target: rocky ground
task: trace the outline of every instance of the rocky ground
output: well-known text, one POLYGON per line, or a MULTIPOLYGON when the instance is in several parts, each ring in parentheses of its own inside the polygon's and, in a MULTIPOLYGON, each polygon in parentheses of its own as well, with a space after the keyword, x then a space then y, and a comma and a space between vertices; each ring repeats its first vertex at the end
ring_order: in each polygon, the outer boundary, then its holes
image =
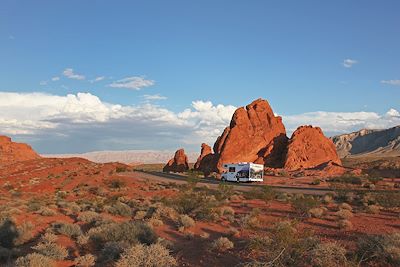
POLYGON ((313 197, 274 192, 266 186, 245 192, 236 191, 228 185, 222 185, 212 188, 197 184, 195 178, 181 184, 149 180, 148 174, 132 172, 131 167, 121 164, 98 164, 78 158, 67 159, 37 159, 0 167, 0 237, 0 259, 2 265, 32 266, 36 262, 47 263, 43 266, 199 266, 262 266, 273 261, 276 266, 355 266, 359 263, 363 266, 398 266, 400 243, 400 203, 399 194, 364 192, 360 194, 352 191, 351 184, 346 183, 332 195, 313 197), (152 262, 136 261, 142 256, 152 262), (374 257, 364 257, 365 252, 374 257))

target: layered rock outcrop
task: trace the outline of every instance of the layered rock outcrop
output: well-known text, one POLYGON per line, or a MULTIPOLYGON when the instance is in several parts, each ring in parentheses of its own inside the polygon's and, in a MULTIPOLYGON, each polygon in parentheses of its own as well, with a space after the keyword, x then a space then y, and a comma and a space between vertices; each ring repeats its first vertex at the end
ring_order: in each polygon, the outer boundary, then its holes
POLYGON ((278 168, 281 163, 280 157, 286 145, 287 140, 285 127, 282 122, 282 117, 275 116, 269 104, 266 100, 258 99, 253 102, 244 108, 243 107, 236 110, 231 121, 230 126, 226 128, 221 136, 217 140, 214 145, 214 151, 216 155, 215 167, 219 172, 223 171, 222 166, 223 163, 248 162, 261 162, 278 168))
POLYGON ((40 157, 29 145, 22 143, 18 143, 12 142, 11 138, 10 138, 6 136, 0 136, 0 165, 6 165, 11 164, 17 162, 36 159, 40 158, 40 157))
POLYGON ((300 126, 293 134, 288 144, 287 149, 284 169, 291 171, 302 169, 307 169, 314 168, 329 162, 339 165, 341 165, 341 161, 337 153, 336 148, 332 141, 329 138, 325 137, 322 131, 319 127, 305 126, 300 126))
POLYGON ((194 166, 194 170, 203 172, 207 177, 210 173, 211 173, 216 171, 215 166, 215 162, 216 158, 214 154, 213 153, 212 148, 208 145, 204 143, 203 143, 201 147, 201 153, 196 162, 194 166))
POLYGON ((181 149, 177 150, 173 158, 164 166, 163 171, 164 172, 184 172, 189 170, 188 158, 186 154, 185 153, 184 149, 181 149))

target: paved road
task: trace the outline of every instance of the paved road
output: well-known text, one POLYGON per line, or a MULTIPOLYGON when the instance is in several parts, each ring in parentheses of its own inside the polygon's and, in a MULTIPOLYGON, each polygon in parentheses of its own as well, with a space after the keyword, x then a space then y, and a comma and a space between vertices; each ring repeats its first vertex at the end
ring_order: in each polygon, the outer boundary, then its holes
MULTIPOLYGON (((151 171, 135 171, 134 173, 130 172, 120 174, 126 176, 132 176, 132 178, 140 178, 158 181, 170 182, 183 183, 187 183, 187 177, 183 175, 174 174, 170 173, 166 173, 151 171)), ((275 190, 279 192, 291 193, 296 194, 319 195, 324 195, 328 193, 332 193, 333 191, 329 189, 323 188, 304 188, 300 187, 278 186, 270 186, 275 190)), ((234 186, 235 190, 244 191, 248 191, 253 189, 257 187, 261 187, 261 184, 253 183, 228 183, 233 186, 234 186)), ((216 187, 219 185, 220 181, 210 178, 201 178, 198 183, 200 185, 208 185, 211 187, 216 187)))

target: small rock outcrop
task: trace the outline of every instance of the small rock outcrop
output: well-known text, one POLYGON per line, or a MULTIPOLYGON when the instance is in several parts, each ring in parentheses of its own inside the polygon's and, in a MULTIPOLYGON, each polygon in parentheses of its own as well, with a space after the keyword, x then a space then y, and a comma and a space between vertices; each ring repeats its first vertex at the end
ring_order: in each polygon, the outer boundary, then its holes
POLYGON ((0 136, 0 165, 6 165, 11 164, 17 162, 36 159, 39 159, 40 157, 29 145, 22 143, 18 143, 12 142, 11 138, 10 138, 6 136, 0 136))
POLYGON ((213 154, 212 148, 208 145, 204 143, 203 143, 201 147, 201 153, 196 162, 194 166, 194 170, 197 171, 203 172, 205 176, 207 176, 213 172, 216 172, 216 169, 214 168, 215 164, 215 154, 213 154))
POLYGON ((188 158, 186 154, 185 153, 184 149, 181 149, 177 150, 173 158, 164 166, 163 171, 164 172, 184 172, 189 170, 188 158))
POLYGON ((293 134, 288 143, 284 168, 289 171, 293 171, 301 169, 308 169, 317 167, 330 162, 337 165, 341 165, 341 161, 339 157, 334 144, 329 138, 325 137, 322 131, 319 127, 305 126, 300 126, 293 134))
POLYGON ((281 157, 287 142, 286 131, 280 116, 275 116, 268 102, 262 99, 257 99, 248 106, 237 109, 234 114, 229 127, 226 128, 221 136, 217 140, 214 145, 214 150, 216 159, 213 168, 221 172, 223 171, 222 167, 223 163, 252 162, 259 162, 276 167, 281 167, 282 163, 281 157))

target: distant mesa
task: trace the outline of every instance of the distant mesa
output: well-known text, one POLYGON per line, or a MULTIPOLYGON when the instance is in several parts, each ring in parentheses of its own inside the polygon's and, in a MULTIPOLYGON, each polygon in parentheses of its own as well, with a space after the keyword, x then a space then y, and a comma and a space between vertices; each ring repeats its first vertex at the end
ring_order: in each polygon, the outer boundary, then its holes
POLYGON ((178 150, 177 150, 173 158, 164 166, 163 171, 164 172, 184 172, 189 170, 189 166, 187 154, 186 156, 184 149, 180 149, 178 150))
POLYGON ((331 138, 333 141, 341 158, 350 157, 393 157, 400 156, 400 125, 392 128, 381 130, 377 130, 363 129, 359 131, 348 134, 339 135, 331 138))
POLYGON ((22 143, 17 143, 12 141, 10 137, 4 136, 0 136, 0 165, 6 165, 11 164, 17 162, 37 159, 41 158, 29 145, 22 143))
POLYGON ((320 166, 342 165, 335 146, 329 138, 325 137, 321 129, 317 127, 307 126, 301 126, 294 132, 291 139, 287 138, 285 127, 280 116, 275 116, 274 112, 267 101, 262 99, 257 99, 247 106, 237 109, 234 114, 230 124, 217 139, 214 145, 214 154, 206 144, 202 145, 201 154, 196 163, 195 169, 204 172, 206 176, 212 172, 223 172, 222 163, 254 162, 261 164, 268 168, 283 168, 290 171, 313 168, 320 166))

